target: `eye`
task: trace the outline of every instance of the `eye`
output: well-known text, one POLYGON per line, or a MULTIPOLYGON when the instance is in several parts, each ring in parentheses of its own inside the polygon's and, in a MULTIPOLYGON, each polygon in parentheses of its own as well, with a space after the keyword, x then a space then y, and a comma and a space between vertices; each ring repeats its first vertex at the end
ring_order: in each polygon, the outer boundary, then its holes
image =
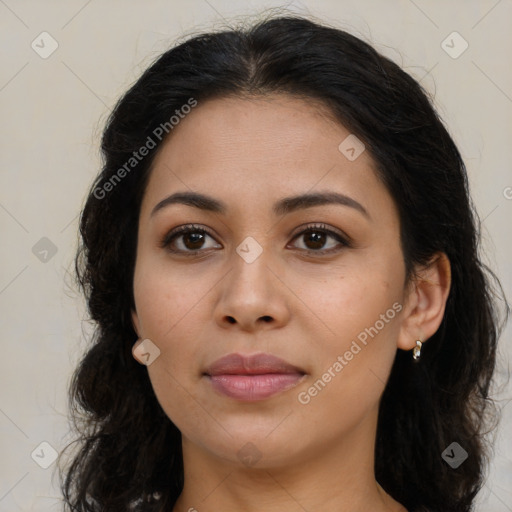
POLYGON ((205 244, 209 239, 215 242, 213 237, 206 229, 193 225, 185 225, 177 228, 166 234, 163 240, 161 241, 160 246, 174 253, 187 253, 194 254, 206 249, 221 248, 220 244, 213 243, 205 244))
MULTIPOLYGON (((179 253, 193 255, 210 249, 223 248, 220 244, 216 243, 214 237, 205 229, 199 226, 193 225, 184 225, 174 229, 165 236, 159 246, 173 253, 179 253)), ((352 246, 349 239, 334 231, 323 224, 311 225, 294 236, 292 240, 302 240, 302 244, 298 248, 309 253, 322 254, 337 252, 343 248, 352 246)), ((294 243, 293 247, 298 247, 294 243)))
POLYGON ((303 241, 301 249, 311 253, 330 253, 339 251, 344 247, 350 247, 351 245, 348 239, 336 232, 328 228, 323 224, 319 224, 310 226, 293 237, 293 240, 302 240, 303 241), (330 238, 331 242, 327 243, 330 238))

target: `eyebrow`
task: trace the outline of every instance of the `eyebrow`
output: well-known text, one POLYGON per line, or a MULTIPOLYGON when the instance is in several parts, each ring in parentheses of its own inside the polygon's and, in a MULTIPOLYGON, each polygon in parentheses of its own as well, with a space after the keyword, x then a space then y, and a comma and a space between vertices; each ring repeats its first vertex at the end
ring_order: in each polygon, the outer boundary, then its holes
MULTIPOLYGON (((316 192, 282 198, 273 205, 273 211, 275 215, 280 216, 299 210, 321 205, 337 204, 353 208, 361 213, 367 218, 371 218, 367 210, 358 202, 352 198, 343 194, 332 192, 316 192)), ((164 208, 173 204, 183 204, 207 211, 222 214, 226 214, 228 209, 226 204, 212 197, 200 193, 199 192, 177 192, 161 200, 153 209, 149 217, 151 217, 164 208)))

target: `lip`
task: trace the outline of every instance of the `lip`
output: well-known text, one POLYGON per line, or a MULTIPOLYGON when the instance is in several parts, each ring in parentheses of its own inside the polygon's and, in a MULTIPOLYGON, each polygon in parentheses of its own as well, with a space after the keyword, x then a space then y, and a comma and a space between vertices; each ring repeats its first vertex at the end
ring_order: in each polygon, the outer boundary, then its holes
POLYGON ((207 368, 204 374, 215 390, 226 396, 239 400, 250 401, 262 400, 297 385, 306 375, 303 370, 271 354, 262 353, 246 356, 235 352, 219 359, 207 368))

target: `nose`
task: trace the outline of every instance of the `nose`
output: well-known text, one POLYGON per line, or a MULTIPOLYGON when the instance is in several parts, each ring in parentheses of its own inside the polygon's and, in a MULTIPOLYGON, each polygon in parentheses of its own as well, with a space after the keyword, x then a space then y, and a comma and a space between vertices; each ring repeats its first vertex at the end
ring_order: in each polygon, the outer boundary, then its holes
POLYGON ((220 294, 214 311, 215 321, 223 328, 237 328, 244 331, 253 331, 259 329, 272 329, 281 327, 287 323, 290 317, 289 296, 283 283, 276 265, 270 261, 268 248, 255 261, 248 263, 235 252, 232 258, 232 268, 220 283, 220 294))

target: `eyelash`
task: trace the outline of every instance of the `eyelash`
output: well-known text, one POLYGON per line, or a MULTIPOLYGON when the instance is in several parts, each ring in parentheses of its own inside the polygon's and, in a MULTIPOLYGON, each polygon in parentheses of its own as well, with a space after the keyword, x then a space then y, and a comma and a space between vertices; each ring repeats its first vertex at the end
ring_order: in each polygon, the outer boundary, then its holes
MULTIPOLYGON (((166 249, 172 253, 184 254, 188 256, 193 256, 206 251, 205 249, 191 250, 184 251, 170 248, 172 242, 181 236, 192 233, 206 234, 215 240, 215 236, 206 229, 197 225, 192 224, 190 225, 184 225, 177 228, 166 234, 158 246, 166 249)), ((314 232, 316 233, 320 232, 333 238, 344 247, 348 248, 352 247, 352 243, 350 239, 330 229, 324 224, 314 224, 308 226, 301 231, 293 235, 292 242, 301 236, 314 232)), ((322 255, 340 251, 341 247, 324 250, 298 249, 309 254, 322 255)))

